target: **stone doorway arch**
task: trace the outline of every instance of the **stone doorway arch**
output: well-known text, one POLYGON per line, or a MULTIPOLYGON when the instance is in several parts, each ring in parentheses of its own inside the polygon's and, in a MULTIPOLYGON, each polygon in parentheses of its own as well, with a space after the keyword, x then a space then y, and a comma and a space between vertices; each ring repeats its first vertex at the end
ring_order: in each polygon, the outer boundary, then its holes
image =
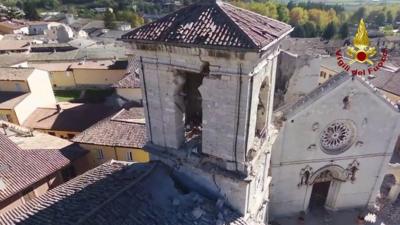
POLYGON ((313 191, 314 185, 323 182, 330 182, 328 190, 324 207, 328 209, 332 210, 336 209, 336 201, 340 188, 341 183, 346 181, 348 177, 347 170, 342 167, 338 165, 328 165, 319 169, 310 176, 308 182, 303 210, 308 211, 309 210, 311 197, 313 191))

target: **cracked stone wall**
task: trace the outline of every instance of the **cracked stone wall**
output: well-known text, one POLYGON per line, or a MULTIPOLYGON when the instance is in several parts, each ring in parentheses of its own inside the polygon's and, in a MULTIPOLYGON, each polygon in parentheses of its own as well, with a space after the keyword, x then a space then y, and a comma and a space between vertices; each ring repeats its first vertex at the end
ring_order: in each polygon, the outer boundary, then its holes
POLYGON ((154 147, 156 154, 152 154, 152 159, 158 159, 166 162, 182 176, 192 178, 188 185, 194 188, 199 188, 211 195, 225 198, 227 203, 244 215, 250 215, 254 217, 263 217, 265 212, 270 179, 268 175, 270 153, 270 147, 256 145, 254 140, 258 104, 261 85, 265 80, 267 88, 263 90, 269 92, 265 115, 269 124, 271 120, 275 81, 275 74, 278 50, 277 45, 265 53, 229 51, 193 48, 186 48, 149 45, 132 45, 135 52, 134 57, 142 67, 141 73, 143 98, 149 137, 151 141, 150 146, 154 147), (182 102, 177 102, 179 91, 185 82, 179 74, 183 71, 199 73, 203 70, 205 64, 209 67, 209 71, 202 81, 202 85, 198 88, 202 98, 202 154, 190 156, 188 149, 181 149, 185 140, 183 114, 179 106, 182 102), (250 148, 254 151, 252 157, 248 156, 250 148), (195 163, 190 157, 199 159, 195 163))
MULTIPOLYGON (((203 121, 202 152, 208 155, 228 161, 235 161, 245 164, 247 150, 252 147, 255 127, 259 91, 262 81, 266 79, 269 87, 273 87, 276 58, 262 59, 255 53, 216 52, 211 50, 173 48, 154 51, 139 51, 136 55, 136 60, 140 62, 143 70, 141 74, 144 88, 143 92, 148 130, 153 144, 169 149, 179 149, 184 141, 184 127, 182 111, 176 101, 176 96, 184 82, 177 74, 177 70, 195 72, 199 73, 205 63, 209 63, 210 71, 209 75, 203 78, 203 82, 199 89, 202 95, 203 121)), ((244 170, 243 164, 240 169, 244 170)), ((271 103, 273 95, 271 95, 271 103)))
POLYGON ((281 51, 278 58, 276 81, 275 93, 274 108, 276 109, 285 104, 291 102, 295 101, 307 94, 315 88, 318 87, 319 73, 320 69, 321 59, 315 56, 307 55, 298 55, 290 53, 291 52, 281 51))

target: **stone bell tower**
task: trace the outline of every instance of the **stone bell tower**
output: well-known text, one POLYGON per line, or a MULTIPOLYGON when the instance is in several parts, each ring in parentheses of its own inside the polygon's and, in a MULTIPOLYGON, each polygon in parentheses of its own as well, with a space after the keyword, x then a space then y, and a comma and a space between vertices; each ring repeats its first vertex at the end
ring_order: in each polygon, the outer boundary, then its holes
POLYGON ((208 1, 204 3, 190 5, 151 23, 138 28, 122 36, 122 40, 129 43, 133 51, 132 59, 139 65, 149 141, 146 147, 154 159, 159 159, 175 168, 174 174, 189 186, 210 197, 222 199, 244 216, 263 223, 268 205, 270 150, 273 139, 274 131, 271 120, 276 67, 280 41, 293 30, 289 25, 222 2, 208 1))

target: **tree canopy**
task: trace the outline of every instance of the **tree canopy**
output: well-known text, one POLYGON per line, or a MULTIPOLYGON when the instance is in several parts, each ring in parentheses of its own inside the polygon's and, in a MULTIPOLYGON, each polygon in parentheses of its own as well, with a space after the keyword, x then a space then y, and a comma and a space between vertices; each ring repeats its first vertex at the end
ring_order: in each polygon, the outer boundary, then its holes
POLYGON ((116 17, 114 13, 110 10, 106 10, 105 14, 104 15, 104 26, 109 29, 115 29, 116 27, 116 17))
POLYGON ((327 40, 328 40, 332 39, 335 36, 336 32, 337 29, 335 24, 332 22, 330 22, 325 29, 322 35, 322 39, 323 38, 327 40))

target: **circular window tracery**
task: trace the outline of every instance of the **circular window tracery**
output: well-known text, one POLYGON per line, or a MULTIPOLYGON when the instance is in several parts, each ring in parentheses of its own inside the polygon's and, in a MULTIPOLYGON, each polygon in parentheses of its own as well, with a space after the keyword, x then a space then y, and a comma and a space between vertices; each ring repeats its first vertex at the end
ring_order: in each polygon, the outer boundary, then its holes
POLYGON ((349 148, 353 144, 354 140, 355 132, 355 127, 354 123, 348 120, 339 120, 332 122, 322 131, 320 139, 321 146, 324 151, 329 154, 337 154, 343 152, 349 148))

